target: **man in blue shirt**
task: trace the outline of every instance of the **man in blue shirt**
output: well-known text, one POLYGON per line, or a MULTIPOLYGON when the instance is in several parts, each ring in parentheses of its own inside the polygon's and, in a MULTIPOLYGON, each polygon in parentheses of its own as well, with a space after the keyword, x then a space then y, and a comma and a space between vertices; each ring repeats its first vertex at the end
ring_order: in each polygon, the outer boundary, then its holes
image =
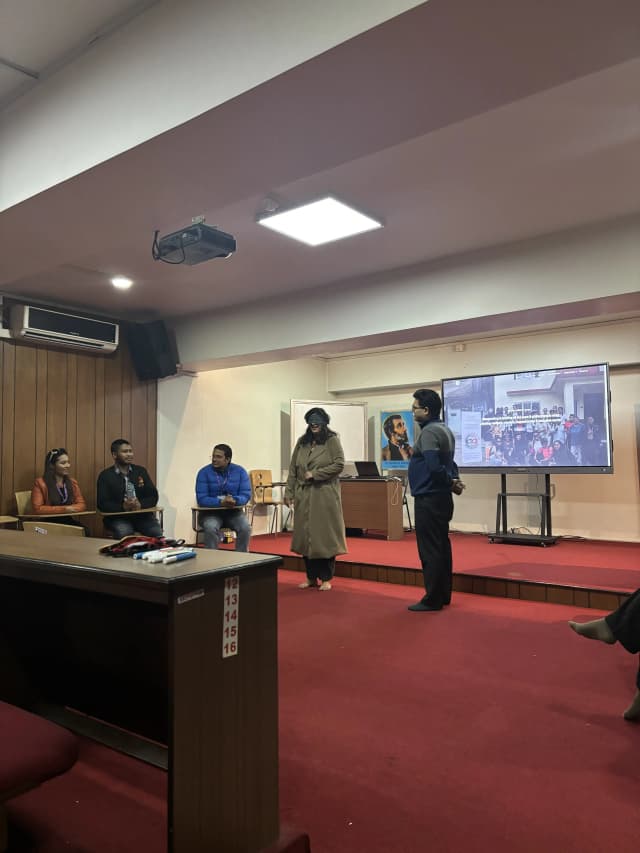
POLYGON ((453 503, 452 492, 460 495, 465 486, 459 479, 458 468, 454 460, 455 450, 455 439, 453 433, 440 419, 442 404, 441 398, 435 391, 428 389, 418 389, 414 394, 412 409, 414 418, 420 429, 409 464, 408 473, 410 488, 415 501, 415 526, 418 549, 423 569, 425 596, 417 603, 409 606, 408 610, 421 612, 438 611, 450 603, 452 586, 452 557, 448 526, 453 514, 453 503))
POLYGON ((196 498, 198 507, 211 508, 211 512, 204 513, 200 515, 205 538, 205 548, 215 549, 218 547, 220 527, 228 527, 237 532, 236 551, 248 552, 251 529, 248 519, 243 509, 250 499, 251 489, 248 473, 242 466, 232 463, 232 448, 226 444, 218 444, 213 448, 211 464, 199 470, 196 481, 196 498))

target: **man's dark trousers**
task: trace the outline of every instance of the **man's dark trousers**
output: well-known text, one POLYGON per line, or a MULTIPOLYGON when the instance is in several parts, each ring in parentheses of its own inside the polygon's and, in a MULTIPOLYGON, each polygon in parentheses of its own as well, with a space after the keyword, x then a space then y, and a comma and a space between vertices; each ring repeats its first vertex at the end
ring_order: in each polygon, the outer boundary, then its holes
POLYGON ((418 550, 422 564, 424 582, 426 593, 421 602, 434 607, 440 607, 450 603, 452 586, 452 555, 449 537, 449 524, 453 515, 453 498, 450 492, 415 496, 415 525, 418 550))

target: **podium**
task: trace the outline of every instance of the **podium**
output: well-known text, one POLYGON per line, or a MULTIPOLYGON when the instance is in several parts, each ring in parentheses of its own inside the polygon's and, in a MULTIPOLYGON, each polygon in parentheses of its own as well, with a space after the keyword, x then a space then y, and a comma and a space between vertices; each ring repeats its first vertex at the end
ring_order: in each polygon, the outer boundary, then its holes
POLYGON ((341 480, 341 490, 343 513, 345 527, 382 532, 388 540, 401 540, 404 534, 403 523, 403 485, 400 480, 383 478, 370 480, 354 478, 341 480))
POLYGON ((113 746, 127 740, 125 751, 141 756, 155 750, 168 772, 167 853, 256 853, 276 841, 279 833, 278 793, 277 592, 276 572, 280 557, 222 551, 200 551, 195 559, 171 565, 100 555, 97 550, 109 540, 42 537, 1 530, 0 541, 0 699, 72 726, 76 716, 80 732, 87 735, 87 719, 94 721, 97 733, 113 732, 113 746), (138 735, 140 753, 130 748, 138 735))

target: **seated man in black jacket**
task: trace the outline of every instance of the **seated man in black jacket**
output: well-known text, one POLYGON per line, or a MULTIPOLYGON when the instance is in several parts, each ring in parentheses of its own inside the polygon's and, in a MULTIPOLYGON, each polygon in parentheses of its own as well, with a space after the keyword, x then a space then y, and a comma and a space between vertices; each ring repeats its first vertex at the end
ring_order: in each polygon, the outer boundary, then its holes
POLYGON ((126 513, 157 506, 158 492, 145 467, 132 464, 133 456, 132 446, 127 440, 120 438, 111 443, 111 452, 115 464, 100 473, 97 483, 97 509, 104 513, 123 512, 123 515, 111 516, 104 519, 105 526, 119 539, 136 532, 143 535, 158 537, 163 535, 162 529, 154 513, 137 513, 126 518, 126 513))

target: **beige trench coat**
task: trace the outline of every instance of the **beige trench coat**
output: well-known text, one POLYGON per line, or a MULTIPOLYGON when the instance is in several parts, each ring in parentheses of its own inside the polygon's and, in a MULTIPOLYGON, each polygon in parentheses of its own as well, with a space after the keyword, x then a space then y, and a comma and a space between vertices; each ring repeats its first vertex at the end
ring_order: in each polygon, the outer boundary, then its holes
POLYGON ((339 476, 344 467, 344 454, 338 435, 329 437, 325 444, 314 445, 297 443, 292 455, 285 493, 285 497, 294 502, 294 529, 291 546, 291 551, 310 558, 330 558, 346 552, 345 531, 342 510, 339 476), (312 471, 313 481, 305 480, 305 471, 312 471))

